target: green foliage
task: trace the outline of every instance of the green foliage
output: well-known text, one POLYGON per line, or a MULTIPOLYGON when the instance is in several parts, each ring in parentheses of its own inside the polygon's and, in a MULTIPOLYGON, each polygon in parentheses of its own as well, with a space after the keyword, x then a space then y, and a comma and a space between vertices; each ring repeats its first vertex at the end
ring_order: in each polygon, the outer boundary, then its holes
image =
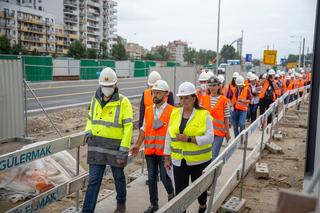
POLYGON ((11 50, 10 40, 5 36, 0 36, 0 54, 10 54, 11 50))
POLYGON ((79 40, 75 40, 77 41, 72 42, 69 47, 68 54, 68 56, 73 57, 76 59, 86 58, 87 54, 86 53, 86 48, 84 44, 82 44, 79 40))

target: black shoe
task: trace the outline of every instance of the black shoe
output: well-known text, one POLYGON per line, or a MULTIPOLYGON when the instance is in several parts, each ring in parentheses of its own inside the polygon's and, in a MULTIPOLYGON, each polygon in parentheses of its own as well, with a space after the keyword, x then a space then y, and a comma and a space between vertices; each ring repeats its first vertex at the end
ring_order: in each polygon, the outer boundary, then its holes
POLYGON ((159 208, 160 207, 156 206, 150 205, 148 209, 143 212, 146 213, 152 213, 156 212, 159 208))
POLYGON ((203 208, 201 208, 199 207, 198 213, 205 213, 207 209, 207 207, 203 208))
POLYGON ((168 194, 168 201, 169 201, 174 198, 175 194, 174 196, 174 192, 170 193, 172 194, 168 194))

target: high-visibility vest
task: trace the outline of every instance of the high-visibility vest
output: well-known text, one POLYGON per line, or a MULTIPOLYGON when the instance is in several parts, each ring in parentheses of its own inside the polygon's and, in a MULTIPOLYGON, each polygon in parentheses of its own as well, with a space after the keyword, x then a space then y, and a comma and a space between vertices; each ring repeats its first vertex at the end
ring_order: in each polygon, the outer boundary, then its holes
POLYGON ((290 81, 288 85, 287 86, 286 79, 283 83, 283 86, 282 86, 284 93, 290 90, 293 90, 294 89, 294 85, 293 82, 290 81))
POLYGON ((212 107, 211 106, 211 99, 210 95, 206 95, 208 96, 203 97, 203 107, 210 112, 211 116, 213 117, 213 121, 212 121, 214 129, 214 135, 220 136, 221 137, 225 137, 226 133, 226 127, 224 121, 225 117, 224 116, 224 110, 229 100, 224 96, 222 95, 220 95, 219 99, 216 104, 212 107))
POLYGON ((114 94, 107 104, 103 108, 101 104, 102 94, 100 87, 92 99, 92 100, 89 112, 85 132, 91 133, 92 137, 88 144, 88 164, 101 164, 110 163, 109 161, 115 162, 115 158, 124 153, 124 158, 127 157, 131 143, 133 124, 132 120, 133 116, 132 106, 128 98, 118 93, 114 94))
POLYGON ((145 107, 152 106, 153 106, 153 102, 152 91, 151 89, 146 89, 144 92, 144 103, 145 107))
POLYGON ((231 102, 232 102, 232 104, 235 108, 237 110, 243 111, 247 111, 248 109, 248 104, 246 104, 242 102, 238 101, 241 100, 247 100, 248 93, 249 91, 248 92, 248 87, 246 86, 244 86, 242 90, 240 95, 237 98, 236 95, 236 89, 234 90, 231 102))
POLYGON ((300 88, 304 86, 304 80, 298 80, 298 88, 300 88))
MULTIPOLYGON (((259 97, 261 98, 259 99, 263 99, 265 96, 265 94, 270 85, 269 81, 267 80, 265 80, 263 85, 262 90, 259 97)), ((281 94, 281 92, 279 88, 277 90, 276 88, 273 92, 273 95, 272 100, 274 101, 277 97, 278 96, 282 95, 281 94)))
POLYGON ((152 155, 154 154, 160 156, 164 156, 163 152, 165 143, 165 139, 170 119, 170 116, 174 107, 168 104, 163 111, 159 119, 162 123, 163 121, 163 126, 158 129, 154 129, 153 127, 154 117, 154 107, 150 106, 146 109, 145 114, 145 132, 144 151, 145 155, 152 155))
POLYGON ((225 96, 227 96, 227 89, 225 85, 223 85, 221 89, 222 94, 225 96))
MULTIPOLYGON (((171 158, 175 160, 180 160, 185 159, 188 164, 190 165, 194 164, 198 164, 206 162, 212 159, 212 144, 199 145, 189 142, 184 142, 176 140, 176 135, 180 133, 179 129, 182 115, 182 108, 178 108, 173 111, 170 118, 170 122, 168 130, 171 140, 170 147, 171 145, 171 158)), ((206 129, 206 121, 209 114, 208 110, 195 109, 194 115, 192 119, 188 122, 183 132, 183 134, 190 137, 201 136, 205 135, 206 129)))

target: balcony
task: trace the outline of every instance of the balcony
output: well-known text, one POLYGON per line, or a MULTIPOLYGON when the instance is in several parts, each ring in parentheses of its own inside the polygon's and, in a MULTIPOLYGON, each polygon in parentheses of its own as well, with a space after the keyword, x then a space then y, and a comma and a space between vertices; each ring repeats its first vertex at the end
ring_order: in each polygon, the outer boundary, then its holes
POLYGON ((68 37, 68 34, 67 33, 58 32, 54 35, 56 35, 56 37, 66 37, 64 38, 68 37))
POLYGON ((65 23, 66 22, 77 23, 77 18, 65 17, 64 18, 65 23))
POLYGON ((109 18, 110 16, 110 20, 116 20, 117 19, 117 15, 110 15, 109 18))
POLYGON ((64 0, 64 5, 73 7, 77 8, 77 3, 74 1, 66 0, 65 2, 64 0))
POLYGON ((95 8, 100 8, 100 4, 97 2, 92 0, 88 0, 87 3, 88 6, 97 7, 95 8))
POLYGON ((42 28, 38 28, 28 27, 22 26, 24 27, 21 27, 19 31, 26 32, 34 33, 39 34, 45 34, 45 33, 42 28))
POLYGON ((69 38, 72 39, 78 39, 79 38, 77 34, 69 34, 69 38))
POLYGON ((109 3, 110 6, 113 7, 114 7, 118 5, 116 1, 110 0, 109 3))
POLYGON ((4 11, 0 11, 0 18, 4 18, 9 19, 14 18, 14 13, 13 12, 9 13, 8 13, 4 11))
POLYGON ((87 40, 87 41, 92 42, 97 42, 98 40, 97 39, 92 37, 88 37, 87 40))
POLYGON ((60 45, 60 46, 64 45, 63 41, 59 40, 57 40, 56 45, 60 45))
POLYGON ((94 16, 90 14, 88 14, 87 17, 87 19, 89 19, 95 22, 99 22, 99 17, 98 16, 94 16))
POLYGON ((87 33, 89 35, 99 36, 101 34, 97 31, 88 30, 87 33))
POLYGON ((116 26, 117 24, 117 22, 113 20, 114 21, 110 21, 110 26, 113 27, 111 26, 116 26))
POLYGON ((95 24, 89 23, 88 22, 88 27, 95 28, 95 29, 99 29, 99 26, 95 24))
POLYGON ((64 13, 70 15, 77 16, 77 11, 76 10, 64 9, 64 13))
POLYGON ((117 13, 117 9, 113 8, 111 8, 110 7, 109 12, 113 14, 116 13, 117 13))
POLYGON ((110 28, 110 30, 109 30, 111 34, 118 31, 117 30, 116 28, 110 28))
POLYGON ((108 39, 112 39, 112 40, 117 38, 117 35, 113 34, 111 35, 110 36, 109 34, 108 39))
POLYGON ((47 43, 55 43, 56 41, 56 39, 47 39, 47 43))

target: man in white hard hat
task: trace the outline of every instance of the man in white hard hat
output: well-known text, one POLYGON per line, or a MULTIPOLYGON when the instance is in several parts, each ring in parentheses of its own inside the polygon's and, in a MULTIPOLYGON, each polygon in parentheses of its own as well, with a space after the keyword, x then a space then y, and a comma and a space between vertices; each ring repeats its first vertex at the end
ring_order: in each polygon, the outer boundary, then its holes
POLYGON ((249 84, 249 80, 250 78, 253 73, 250 71, 246 74, 246 76, 245 85, 248 86, 249 84))
POLYGON ((236 87, 235 88, 233 92, 232 90, 229 97, 228 97, 231 101, 231 103, 234 109, 232 112, 232 122, 234 130, 234 134, 236 138, 237 137, 241 131, 245 129, 246 120, 248 108, 248 106, 250 103, 252 96, 252 95, 248 87, 249 86, 245 86, 244 78, 240 75, 238 75, 235 80, 236 87))
POLYGON ((168 83, 162 80, 158 80, 152 87, 152 93, 154 105, 146 108, 143 125, 140 129, 139 137, 136 142, 131 149, 133 155, 137 155, 141 146, 144 140, 144 152, 147 164, 148 174, 148 178, 149 196, 151 205, 148 208, 144 213, 152 213, 157 211, 159 207, 158 202, 158 191, 157 182, 158 170, 160 173, 160 178, 167 192, 169 201, 174 197, 174 191, 172 182, 169 176, 168 176, 164 167, 164 152, 165 139, 167 132, 168 125, 170 120, 170 116, 174 107, 166 102, 166 98, 169 93, 169 88, 168 83))
MULTIPOLYGON (((139 128, 141 128, 142 127, 145 113, 145 109, 149 106, 153 106, 152 88, 155 82, 156 82, 159 80, 161 80, 161 75, 156 71, 151 71, 148 77, 147 87, 144 91, 140 102, 139 115, 139 128)), ((173 94, 170 90, 169 93, 169 94, 166 100, 170 105, 174 106, 174 101, 173 94)))
MULTIPOLYGON (((260 110, 260 114, 262 115, 276 99, 276 98, 281 96, 281 91, 275 81, 275 76, 276 74, 274 70, 272 69, 271 68, 268 72, 267 78, 262 86, 262 90, 260 94, 260 106, 259 104, 260 110)), ((272 117, 272 115, 271 114, 268 118, 268 123, 271 123, 272 117)))
POLYGON ((133 113, 131 104, 129 99, 119 93, 117 85, 117 77, 115 72, 110 68, 104 68, 100 74, 99 81, 100 86, 92 99, 87 121, 85 140, 88 146, 87 162, 89 165, 89 179, 86 193, 82 210, 82 212, 94 212, 99 191, 106 165, 110 164, 115 183, 117 195, 117 207, 114 213, 124 213, 126 210, 126 179, 124 173, 124 168, 126 165, 132 136, 133 126, 132 117, 133 119, 133 113))

